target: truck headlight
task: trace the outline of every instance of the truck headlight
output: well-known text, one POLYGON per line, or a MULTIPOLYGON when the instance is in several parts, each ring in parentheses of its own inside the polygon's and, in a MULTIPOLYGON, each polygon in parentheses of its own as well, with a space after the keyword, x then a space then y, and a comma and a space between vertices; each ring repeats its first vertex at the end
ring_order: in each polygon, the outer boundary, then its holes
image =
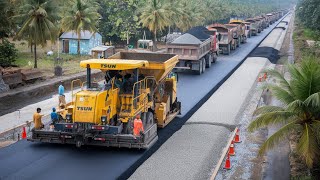
POLYGON ((102 117, 101 115, 101 120, 102 124, 105 124, 107 120, 107 118, 104 114, 102 117))
POLYGON ((67 113, 66 116, 66 120, 70 122, 72 121, 72 114, 71 113, 67 113))

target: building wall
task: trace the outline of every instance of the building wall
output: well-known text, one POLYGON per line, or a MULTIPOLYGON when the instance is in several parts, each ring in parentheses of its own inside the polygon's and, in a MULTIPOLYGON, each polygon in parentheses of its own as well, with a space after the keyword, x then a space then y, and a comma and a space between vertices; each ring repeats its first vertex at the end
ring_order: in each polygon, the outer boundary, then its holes
MULTIPOLYGON (((91 39, 87 40, 80 40, 80 53, 83 54, 89 54, 91 49, 94 47, 99 46, 97 45, 102 45, 102 36, 98 33, 96 33, 95 36, 92 36, 91 39)), ((69 54, 77 54, 78 39, 68 39, 69 41, 69 54)), ((60 41, 60 47, 61 53, 63 50, 63 44, 61 39, 60 41)))
POLYGON ((89 51, 93 48, 97 46, 102 45, 102 37, 99 33, 95 33, 95 35, 91 37, 90 41, 89 42, 89 47, 88 54, 90 53, 89 51))

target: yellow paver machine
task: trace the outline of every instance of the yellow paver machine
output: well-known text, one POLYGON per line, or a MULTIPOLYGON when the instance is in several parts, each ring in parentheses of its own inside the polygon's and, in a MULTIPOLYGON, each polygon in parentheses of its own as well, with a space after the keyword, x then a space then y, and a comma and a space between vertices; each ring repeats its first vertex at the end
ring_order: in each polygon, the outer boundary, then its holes
POLYGON ((74 144, 78 147, 82 145, 95 145, 115 147, 140 148, 146 149, 153 145, 158 139, 157 132, 158 127, 163 128, 179 114, 181 110, 181 104, 177 99, 177 82, 178 78, 177 74, 172 73, 172 70, 178 62, 178 56, 170 54, 138 53, 130 52, 120 52, 106 59, 94 59, 81 61, 80 66, 87 69, 87 82, 83 83, 81 90, 73 94, 73 101, 69 103, 66 108, 67 114, 65 120, 55 123, 53 129, 46 128, 38 130, 33 129, 32 136, 28 141, 38 141, 42 142, 74 144), (105 73, 105 83, 101 84, 92 81, 90 75, 92 69, 99 69, 105 73), (134 120, 139 114, 143 123, 144 131, 138 136, 133 136, 134 120))

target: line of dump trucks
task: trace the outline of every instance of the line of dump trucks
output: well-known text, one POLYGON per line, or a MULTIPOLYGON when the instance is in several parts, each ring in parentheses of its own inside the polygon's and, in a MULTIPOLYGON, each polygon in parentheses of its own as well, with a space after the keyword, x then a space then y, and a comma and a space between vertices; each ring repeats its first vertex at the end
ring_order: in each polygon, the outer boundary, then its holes
POLYGON ((172 42, 167 43, 167 53, 176 54, 179 56, 179 62, 174 70, 181 71, 190 70, 199 75, 205 72, 206 68, 210 68, 212 63, 216 61, 220 53, 228 55, 242 43, 247 43, 247 38, 258 35, 258 34, 282 17, 287 11, 281 11, 254 17, 256 18, 240 19, 230 19, 230 22, 226 24, 215 23, 207 26, 208 27, 198 26, 192 28, 172 42))
POLYGON ((212 24, 206 27, 194 27, 178 38, 167 44, 167 53, 152 53, 120 52, 106 59, 92 59, 79 62, 80 66, 87 69, 87 82, 76 80, 71 83, 72 95, 72 100, 63 107, 59 107, 59 118, 56 122, 41 129, 32 129, 32 135, 27 141, 66 144, 74 144, 78 147, 85 145, 92 145, 112 147, 119 147, 146 149, 152 146, 158 140, 157 129, 166 127, 181 111, 181 104, 177 96, 178 74, 174 73, 172 69, 181 70, 191 70, 200 75, 214 63, 220 53, 228 54, 242 44, 250 37, 257 34, 283 16, 285 11, 279 12, 245 20, 233 19, 227 24, 212 24), (105 81, 103 85, 91 80, 91 69, 98 69, 105 73, 105 81), (141 119, 144 130, 140 130, 140 135, 133 134, 136 119, 141 119), (79 84, 82 89, 74 93, 72 87, 79 84))

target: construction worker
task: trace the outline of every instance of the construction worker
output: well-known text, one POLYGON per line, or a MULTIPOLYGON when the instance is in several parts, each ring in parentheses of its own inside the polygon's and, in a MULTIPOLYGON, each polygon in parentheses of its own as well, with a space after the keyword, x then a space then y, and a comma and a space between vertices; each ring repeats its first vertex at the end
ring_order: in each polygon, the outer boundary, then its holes
POLYGON ((133 134, 136 138, 137 137, 141 135, 139 134, 144 132, 144 129, 142 121, 140 117, 140 114, 138 114, 134 120, 133 134))
POLYGON ((63 83, 61 80, 59 87, 58 87, 59 101, 59 105, 62 104, 64 104, 65 106, 66 102, 64 92, 64 88, 63 83))
POLYGON ((58 113, 60 117, 58 118, 64 120, 66 119, 67 110, 65 109, 65 105, 61 103, 59 107, 60 108, 57 113, 58 113))
POLYGON ((52 124, 54 124, 58 122, 58 115, 56 111, 56 108, 52 108, 51 116, 52 124))
POLYGON ((33 116, 34 128, 36 129, 40 129, 44 127, 43 123, 42 123, 41 119, 43 115, 39 113, 41 113, 41 108, 37 108, 36 111, 38 112, 35 112, 33 116))

